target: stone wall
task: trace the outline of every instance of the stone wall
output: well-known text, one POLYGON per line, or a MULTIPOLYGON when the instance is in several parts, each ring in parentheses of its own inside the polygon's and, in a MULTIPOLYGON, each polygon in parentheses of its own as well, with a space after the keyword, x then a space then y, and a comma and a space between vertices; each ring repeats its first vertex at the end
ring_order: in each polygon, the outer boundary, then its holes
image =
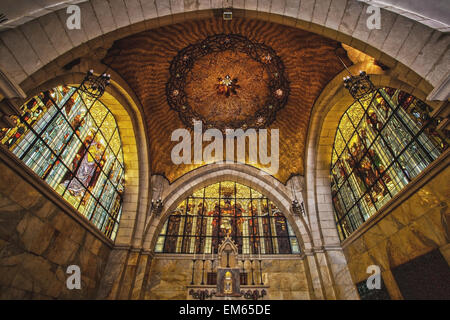
MULTIPOLYGON (((300 259, 274 259, 270 260, 263 260, 262 266, 263 280, 264 284, 269 286, 267 299, 283 300, 298 299, 310 299, 309 289, 304 266, 304 261, 300 259)), ((191 283, 192 275, 192 259, 175 259, 165 258, 163 255, 154 257, 150 271, 148 285, 146 290, 145 299, 187 299, 187 290, 186 286, 191 283)), ((201 283, 201 263, 199 260, 196 265, 195 284, 201 283)), ((258 270, 254 271, 254 279, 255 283, 260 283, 260 275, 258 270)), ((248 273, 250 269, 249 262, 246 262, 246 269, 248 273)), ((207 262, 204 269, 209 270, 210 266, 207 262)), ((259 265, 254 263, 254 268, 258 269, 259 265)), ((251 273, 248 279, 251 284, 251 273)))
POLYGON ((0 187, 0 299, 88 299, 95 298, 101 276, 105 267, 111 247, 78 221, 72 217, 63 209, 11 169, 4 161, 0 159, 1 182, 0 187), (81 272, 81 290, 68 290, 66 286, 67 277, 66 270, 68 265, 79 265, 81 272))
MULTIPOLYGON (((262 266, 264 283, 270 286, 268 290, 268 299, 281 300, 307 300, 311 298, 304 265, 304 260, 273 260, 269 261, 264 261, 262 266)), ((259 279, 258 277, 254 279, 259 279)))
POLYGON ((357 237, 350 237, 343 245, 349 268, 354 284, 366 279, 370 275, 365 271, 369 265, 380 265, 383 280, 392 299, 399 299, 403 298, 391 271, 394 268, 438 248, 450 266, 450 247, 449 243, 450 235, 450 211, 448 207, 450 199, 450 170, 447 159, 445 169, 437 173, 435 177, 419 188, 408 198, 357 237))

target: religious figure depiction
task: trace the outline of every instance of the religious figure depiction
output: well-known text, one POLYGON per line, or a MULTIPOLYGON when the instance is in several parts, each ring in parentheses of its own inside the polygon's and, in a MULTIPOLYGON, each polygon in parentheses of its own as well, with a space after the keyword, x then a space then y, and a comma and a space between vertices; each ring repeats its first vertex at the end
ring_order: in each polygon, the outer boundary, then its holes
POLYGON ((234 209, 231 205, 230 199, 226 199, 228 200, 225 200, 225 207, 221 209, 221 214, 222 216, 220 228, 222 233, 226 236, 230 236, 232 231, 232 224, 231 219, 234 215, 234 209))
POLYGON ((89 134, 72 162, 73 170, 75 171, 74 175, 77 179, 73 179, 72 174, 63 178, 63 183, 62 183, 73 196, 79 196, 83 194, 86 187, 91 190, 98 179, 104 161, 103 156, 104 158, 103 152, 105 148, 101 142, 96 139, 93 139, 91 134, 89 134), (87 152, 88 148, 90 152, 87 152))

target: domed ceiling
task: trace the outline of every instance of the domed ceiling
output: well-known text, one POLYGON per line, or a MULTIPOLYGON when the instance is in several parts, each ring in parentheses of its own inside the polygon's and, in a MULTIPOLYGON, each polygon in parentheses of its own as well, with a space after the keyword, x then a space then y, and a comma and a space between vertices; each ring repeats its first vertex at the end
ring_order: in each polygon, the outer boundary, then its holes
MULTIPOLYGON (((284 183, 292 174, 304 174, 304 152, 311 109, 315 101, 327 83, 344 69, 334 52, 341 47, 340 43, 309 32, 265 21, 237 18, 230 21, 219 19, 198 20, 167 26, 133 35, 115 42, 106 55, 104 62, 121 75, 134 91, 142 104, 150 142, 151 168, 153 174, 163 174, 172 182, 184 174, 204 164, 174 165, 171 159, 171 150, 178 142, 171 142, 172 132, 179 128, 191 128, 194 120, 203 121, 204 129, 212 127, 222 130, 229 128, 257 128, 279 129, 280 168, 275 177, 284 183)), ((347 57, 343 61, 348 65, 353 64, 347 57)))

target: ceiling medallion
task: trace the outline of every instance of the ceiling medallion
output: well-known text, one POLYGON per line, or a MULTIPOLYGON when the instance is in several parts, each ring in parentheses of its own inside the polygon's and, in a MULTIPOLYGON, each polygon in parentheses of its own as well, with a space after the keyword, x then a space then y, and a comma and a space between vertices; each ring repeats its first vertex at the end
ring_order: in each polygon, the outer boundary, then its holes
POLYGON ((218 94, 222 94, 226 97, 229 97, 231 93, 235 95, 237 94, 237 90, 235 90, 241 87, 237 84, 238 80, 237 78, 231 79, 230 75, 226 75, 223 79, 220 76, 218 79, 218 83, 216 86, 217 92, 218 94))
POLYGON ((217 128, 223 131, 227 128, 238 129, 257 128, 264 128, 268 126, 275 120, 276 112, 283 108, 288 100, 290 89, 285 73, 284 65, 281 59, 272 48, 264 44, 255 42, 239 34, 220 34, 211 36, 202 41, 182 49, 172 61, 169 71, 170 77, 166 85, 166 95, 169 106, 178 112, 181 120, 188 127, 193 127, 193 120, 201 120, 206 128, 217 128))

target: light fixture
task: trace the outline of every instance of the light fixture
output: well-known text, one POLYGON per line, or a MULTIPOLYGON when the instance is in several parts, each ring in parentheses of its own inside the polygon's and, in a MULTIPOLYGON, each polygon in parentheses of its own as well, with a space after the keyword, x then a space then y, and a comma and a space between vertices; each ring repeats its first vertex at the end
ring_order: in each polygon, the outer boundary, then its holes
POLYGON ((80 84, 79 89, 86 94, 91 98, 96 99, 100 98, 104 93, 107 87, 110 83, 110 78, 111 78, 109 74, 104 73, 98 76, 94 76, 94 72, 91 68, 87 73, 82 83, 80 84))
POLYGON ((335 49, 335 54, 342 64, 347 71, 350 76, 343 77, 344 87, 348 89, 353 98, 356 99, 364 100, 370 97, 370 93, 376 90, 374 85, 365 71, 361 70, 359 71, 359 75, 353 75, 348 68, 341 58, 340 54, 346 51, 342 47, 335 49))
POLYGON ((232 20, 232 15, 233 15, 232 11, 228 9, 229 10, 224 11, 223 14, 223 20, 232 20))
POLYGON ((159 216, 161 213, 163 208, 163 204, 161 198, 160 198, 156 201, 155 202, 152 198, 151 205, 151 213, 157 216, 159 216))
POLYGON ((298 216, 304 215, 304 210, 303 203, 300 204, 297 199, 294 199, 292 202, 292 209, 296 215, 300 215, 298 216))
POLYGON ((356 99, 360 99, 364 100, 370 93, 376 90, 374 85, 365 71, 360 71, 358 76, 355 76, 350 73, 351 75, 343 78, 344 83, 344 87, 348 89, 351 95, 356 99))

